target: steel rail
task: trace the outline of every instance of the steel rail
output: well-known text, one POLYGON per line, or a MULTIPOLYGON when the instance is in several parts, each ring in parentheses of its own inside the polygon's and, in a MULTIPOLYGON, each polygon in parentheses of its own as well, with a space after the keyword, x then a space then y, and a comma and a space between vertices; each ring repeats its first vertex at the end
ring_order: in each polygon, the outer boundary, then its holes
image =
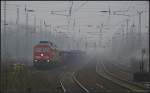
POLYGON ((83 89, 86 93, 90 93, 90 91, 86 88, 77 80, 75 76, 75 72, 73 72, 73 79, 76 84, 83 89))
MULTIPOLYGON (((134 83, 132 83, 126 80, 122 79, 119 78, 108 71, 104 65, 103 62, 100 62, 103 67, 105 74, 105 75, 109 76, 109 80, 110 80, 117 84, 130 90, 134 92, 149 92, 145 90, 138 90, 142 88, 142 89, 145 87, 142 87, 134 83)), ((98 74, 100 75, 99 72, 98 74)), ((107 78, 108 80, 108 77, 107 78)))
POLYGON ((64 93, 66 93, 66 90, 61 80, 59 81, 62 89, 64 93))
MULTIPOLYGON (((118 66, 115 64, 110 63, 113 65, 118 69, 119 69, 120 74, 132 75, 134 73, 129 72, 131 71, 126 71, 126 69, 121 68, 124 66, 120 67, 122 65, 118 64, 118 66)), ((125 79, 118 77, 119 78, 128 82, 130 82, 139 86, 144 87, 143 84, 139 84, 135 82, 130 81, 127 79, 125 79)), ((113 72, 111 73, 115 75, 113 76, 116 76, 117 77, 113 72)), ((119 74, 119 76, 120 76, 120 75, 119 74)))

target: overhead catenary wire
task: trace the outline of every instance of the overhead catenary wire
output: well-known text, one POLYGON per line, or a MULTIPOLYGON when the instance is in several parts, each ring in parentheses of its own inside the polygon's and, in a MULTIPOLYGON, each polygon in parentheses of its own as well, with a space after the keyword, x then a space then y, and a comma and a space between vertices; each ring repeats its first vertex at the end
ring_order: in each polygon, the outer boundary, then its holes
POLYGON ((81 4, 78 8, 73 11, 74 13, 80 10, 84 5, 88 3, 88 1, 85 1, 85 2, 81 4))
MULTIPOLYGON (((83 6, 85 6, 85 5, 87 1, 83 3, 81 5, 79 5, 79 7, 77 9, 75 9, 75 11, 73 11, 73 9, 70 8, 73 8, 73 6, 72 6, 69 8, 70 9, 69 11, 72 10, 71 12, 69 12, 70 13, 69 15, 72 15, 73 14, 73 12, 78 12, 79 11, 81 12, 80 10, 83 6)), ((119 11, 114 11, 117 12, 116 16, 121 16, 121 15, 125 15, 126 16, 126 14, 121 14, 122 13, 122 10, 119 11), (118 14, 119 12, 120 14, 118 14), (120 13, 121 12, 121 13, 120 13)), ((60 13, 60 12, 65 12, 66 10, 53 11, 58 13, 60 13)), ((119 23, 117 27, 121 25, 119 23)), ((126 12, 126 10, 124 10, 126 12)), ((66 16, 68 16, 67 14, 66 16)), ((113 10, 112 13, 113 13, 113 10)), ((73 4, 72 4, 73 5, 73 4)), ((109 10, 110 11, 110 10, 109 10)), ((43 11, 42 12, 43 12, 43 11)), ((68 11, 67 11, 68 12, 68 11)), ((57 15, 57 14, 56 14, 57 15)), ((74 21, 75 22, 75 21, 74 21)))

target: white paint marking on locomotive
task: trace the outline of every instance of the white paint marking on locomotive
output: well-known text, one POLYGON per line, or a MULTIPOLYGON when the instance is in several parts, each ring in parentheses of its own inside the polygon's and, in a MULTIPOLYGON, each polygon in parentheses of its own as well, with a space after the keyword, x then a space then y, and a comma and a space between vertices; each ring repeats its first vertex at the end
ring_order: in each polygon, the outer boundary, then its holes
POLYGON ((64 92, 66 92, 66 90, 61 80, 60 83, 60 84, 64 92))

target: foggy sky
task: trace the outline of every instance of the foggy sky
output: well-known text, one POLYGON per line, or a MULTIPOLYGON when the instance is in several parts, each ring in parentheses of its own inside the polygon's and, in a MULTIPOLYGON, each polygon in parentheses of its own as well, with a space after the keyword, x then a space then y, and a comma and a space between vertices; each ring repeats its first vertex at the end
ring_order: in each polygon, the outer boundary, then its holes
MULTIPOLYGON (((99 35, 91 35, 86 33, 86 34, 83 32, 97 32, 100 30, 95 27, 102 24, 107 25, 108 25, 109 30, 102 29, 104 33, 105 31, 104 38, 102 39, 106 40, 110 39, 112 36, 115 31, 116 33, 116 31, 121 23, 126 24, 125 20, 128 18, 130 19, 129 25, 133 23, 136 23, 134 24, 138 25, 138 17, 137 10, 140 11, 149 11, 149 3, 146 1, 74 1, 73 3, 73 7, 72 9, 73 13, 71 18, 72 20, 72 25, 75 19, 75 32, 72 32, 73 35, 77 37, 75 38, 84 37, 94 37, 96 38, 92 40, 99 39, 98 36, 99 35), (110 8, 112 12, 115 11, 119 11, 128 10, 128 12, 125 12, 122 14, 133 15, 132 17, 122 16, 123 15, 118 16, 114 15, 110 15, 110 17, 108 13, 101 13, 97 11, 108 11, 109 9, 110 8), (89 28, 84 26, 86 25, 93 25, 94 27, 89 28), (79 9, 78 8, 81 5, 86 2, 86 4, 79 9), (81 32, 79 34, 78 32, 79 28, 81 32), (77 12, 74 12, 77 8, 78 10, 77 12)), ((55 15, 51 14, 50 11, 56 11, 65 10, 69 10, 71 3, 70 1, 7 1, 7 13, 6 20, 9 21, 16 22, 17 11, 17 7, 19 7, 20 17, 19 23, 24 24, 25 24, 25 13, 24 8, 25 10, 25 5, 27 5, 27 9, 32 9, 36 11, 37 12, 31 13, 29 15, 29 24, 32 25, 33 25, 34 15, 36 15, 37 20, 36 24, 38 25, 45 20, 46 24, 51 24, 52 26, 63 25, 67 25, 67 19, 65 16, 55 15)), ((146 12, 142 14, 142 32, 146 32, 147 30, 145 27, 145 25, 149 25, 148 23, 149 19, 148 14, 149 16, 149 12, 146 12)), ((2 20, 3 18, 3 6, 4 2, 1 1, 1 10, 2 8, 1 15, 2 20)), ((67 14, 67 12, 59 12, 62 14, 67 14)), ((62 29, 59 30, 63 31, 62 29)))

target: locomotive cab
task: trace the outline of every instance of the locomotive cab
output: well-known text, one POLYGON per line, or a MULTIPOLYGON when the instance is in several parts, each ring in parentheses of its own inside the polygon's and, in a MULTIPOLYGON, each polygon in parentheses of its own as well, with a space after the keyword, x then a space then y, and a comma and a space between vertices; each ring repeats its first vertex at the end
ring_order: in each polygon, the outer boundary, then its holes
POLYGON ((34 66, 39 68, 43 67, 44 68, 53 66, 57 64, 60 64, 59 60, 60 62, 59 52, 56 48, 56 44, 55 46, 52 42, 44 41, 40 41, 40 43, 34 46, 33 53, 33 64, 34 66))
POLYGON ((34 53, 33 57, 35 58, 33 58, 34 60, 32 61, 37 62, 45 62, 43 61, 50 62, 52 60, 54 55, 53 56, 53 51, 50 49, 48 45, 38 45, 34 47, 34 53))

